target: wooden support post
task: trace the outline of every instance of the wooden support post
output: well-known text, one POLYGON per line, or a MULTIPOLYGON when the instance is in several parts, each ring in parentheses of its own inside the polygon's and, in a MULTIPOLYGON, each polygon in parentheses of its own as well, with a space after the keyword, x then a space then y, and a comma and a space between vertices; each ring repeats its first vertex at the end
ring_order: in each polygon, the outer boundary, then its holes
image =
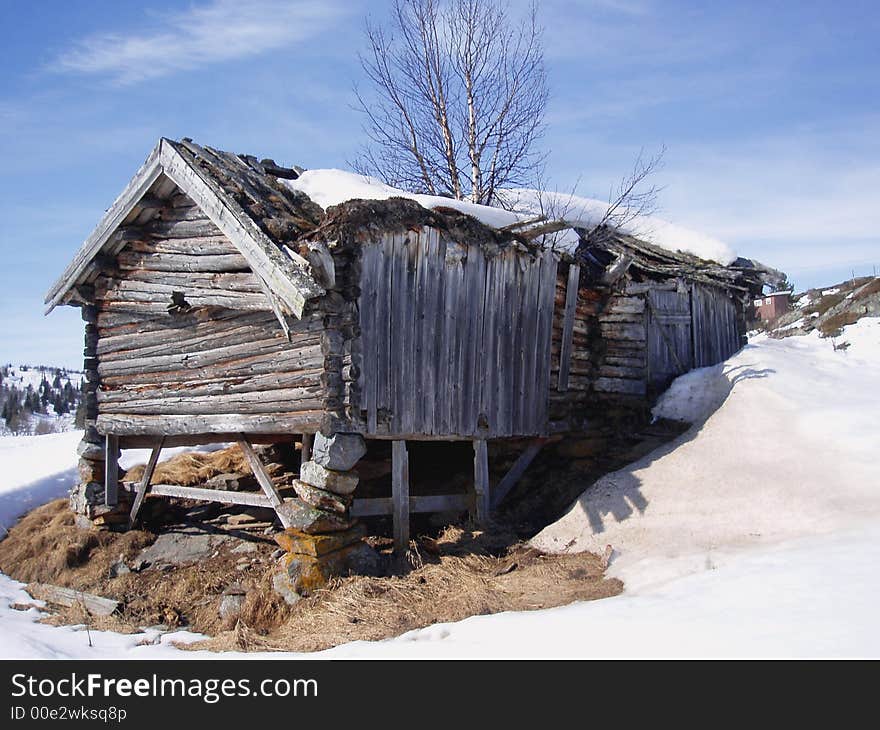
POLYGON ((487 521, 490 509, 490 500, 487 441, 483 440, 475 440, 473 444, 474 452, 474 486, 476 498, 476 521, 481 524, 487 521))
POLYGON ((569 271, 566 289, 566 297, 563 321, 557 390, 561 392, 567 391, 571 357, 572 353, 573 330, 579 284, 580 268, 579 264, 571 264, 569 271))
MULTIPOLYGON (((259 484, 272 506, 276 508, 282 505, 283 501, 270 477, 259 458, 253 450, 251 445, 243 434, 238 434, 238 444, 244 455, 246 460, 259 484)), ((284 522, 285 518, 279 513, 279 518, 284 522)), ((290 526, 285 524, 285 527, 290 526)))
POLYGON ((313 439, 313 434, 309 433, 302 434, 301 451, 301 464, 311 460, 311 456, 313 439))
POLYGON ((410 507, 410 493, 408 456, 406 442, 401 440, 397 440, 392 443, 392 489, 394 548, 396 552, 402 555, 408 550, 410 533, 409 527, 410 507))
POLYGON ((118 471, 119 443, 117 435, 107 434, 105 438, 105 506, 115 507, 118 503, 119 476, 118 471))
POLYGON ((517 459, 508 472, 494 488, 492 492, 491 504, 492 508, 496 508, 512 489, 522 476, 525 471, 537 455, 546 442, 546 438, 539 438, 531 441, 525 450, 517 459))
POLYGON ((164 444, 165 438, 163 437, 156 446, 154 446, 137 489, 135 497, 130 514, 129 521, 129 529, 133 528, 137 521, 138 514, 147 492, 149 491, 151 479, 159 459, 164 444))

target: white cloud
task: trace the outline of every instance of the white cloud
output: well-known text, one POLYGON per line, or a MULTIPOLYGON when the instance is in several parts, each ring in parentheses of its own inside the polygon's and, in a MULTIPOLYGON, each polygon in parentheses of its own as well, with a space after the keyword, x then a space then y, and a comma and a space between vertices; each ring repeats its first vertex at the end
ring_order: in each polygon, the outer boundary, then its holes
POLYGON ((153 29, 139 33, 102 33, 85 38, 58 59, 54 67, 63 71, 107 76, 121 84, 129 84, 215 63, 253 56, 300 42, 325 30, 346 11, 342 4, 328 0, 257 0, 250 2, 235 0, 215 0, 209 3, 193 7, 189 10, 160 19, 153 29))

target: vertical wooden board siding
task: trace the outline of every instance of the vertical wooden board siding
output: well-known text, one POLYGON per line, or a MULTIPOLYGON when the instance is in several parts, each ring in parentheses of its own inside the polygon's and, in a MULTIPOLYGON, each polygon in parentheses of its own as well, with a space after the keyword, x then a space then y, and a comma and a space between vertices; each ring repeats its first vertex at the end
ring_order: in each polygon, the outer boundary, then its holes
POLYGON ((692 291, 692 318, 695 367, 709 366, 725 360, 738 350, 740 346, 737 324, 737 313, 736 306, 722 290, 695 284, 692 291))
POLYGON ((552 328, 554 313, 555 291, 557 276, 557 261, 554 255, 545 251, 542 262, 542 283, 540 293, 540 301, 536 364, 538 380, 536 391, 539 399, 536 404, 535 413, 536 432, 541 433, 545 432, 549 404, 552 342, 552 328))
POLYGON ((568 387, 568 379, 572 349, 572 342, 574 322, 576 311, 580 266, 573 263, 569 268, 568 280, 566 285, 565 304, 563 313, 562 336, 560 347, 559 363, 558 390, 562 392, 566 391, 568 387))
POLYGON ((364 246, 361 250, 361 294, 359 302, 359 323, 361 329, 363 394, 368 432, 375 432, 377 428, 377 391, 379 382, 378 347, 385 339, 379 336, 377 316, 379 289, 378 288, 382 273, 383 251, 381 246, 364 246))
MULTIPOLYGON (((393 276, 392 266, 394 259, 389 250, 394 245, 390 239, 386 239, 383 246, 370 247, 374 257, 378 257, 378 262, 371 267, 374 277, 369 285, 375 293, 375 322, 373 330, 375 341, 367 345, 375 350, 375 373, 386 373, 391 363, 391 355, 387 331, 390 325, 392 306, 391 296, 394 287, 382 285, 384 281, 391 281, 393 276)), ((374 378, 375 386, 375 408, 390 408, 389 384, 387 378, 374 378)))
POLYGON ((453 241, 428 228, 365 243, 362 250, 361 323, 364 353, 377 352, 375 357, 364 357, 363 371, 368 433, 481 436, 532 435, 546 430, 556 260, 553 254, 530 255, 510 247, 489 256, 478 246, 453 241), (376 410, 390 412, 390 423, 383 427, 380 417, 372 420, 370 393, 374 383, 378 394, 376 410), (382 314, 382 301, 388 301, 389 316, 373 318, 375 308, 382 314), (379 307, 371 306, 378 295, 379 307))
POLYGON ((479 412, 490 424, 495 422, 498 384, 500 368, 497 349, 495 345, 495 337, 498 308, 497 303, 498 289, 498 277, 494 275, 495 265, 495 259, 487 262, 486 284, 483 292, 481 337, 483 356, 483 369, 480 395, 479 412))
POLYGON ((424 268, 425 303, 426 307, 423 312, 422 335, 422 366, 421 377, 424 421, 427 434, 432 435, 436 433, 437 426, 435 408, 437 399, 436 376, 440 361, 440 349, 438 339, 440 329, 439 325, 444 308, 444 302, 441 296, 442 272, 442 260, 440 250, 440 235, 435 229, 426 229, 424 236, 425 243, 424 268))
POLYGON ((466 297, 463 305, 461 333, 463 341, 460 374, 460 381, 462 385, 459 404, 460 420, 459 425, 460 433, 475 433, 477 429, 480 385, 482 378, 481 364, 483 345, 481 341, 484 292, 486 280, 487 261, 478 246, 469 246, 465 271, 466 285, 466 297))
POLYGON ((689 293, 673 291, 653 290, 648 292, 649 314, 647 333, 647 341, 650 381, 653 385, 664 386, 672 379, 693 367, 693 346, 691 334, 691 310, 689 293))

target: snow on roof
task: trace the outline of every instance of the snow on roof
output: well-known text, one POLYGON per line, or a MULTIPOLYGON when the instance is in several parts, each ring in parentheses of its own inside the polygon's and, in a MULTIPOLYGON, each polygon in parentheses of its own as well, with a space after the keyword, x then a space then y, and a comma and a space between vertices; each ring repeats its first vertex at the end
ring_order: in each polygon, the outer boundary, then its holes
MULTIPOLYGON (((354 199, 371 199, 382 200, 392 197, 403 197, 412 199, 429 209, 443 207, 452 208, 469 215, 492 227, 499 228, 536 216, 543 210, 550 210, 549 218, 561 218, 588 229, 595 225, 602 219, 608 204, 598 200, 561 193, 540 193, 536 190, 522 189, 504 191, 505 202, 510 210, 471 203, 445 197, 411 193, 395 188, 369 176, 336 169, 306 170, 298 179, 280 181, 292 189, 303 192, 324 208, 354 199)), ((708 235, 693 231, 653 216, 644 216, 621 228, 621 231, 670 251, 679 251, 727 265, 735 260, 736 252, 725 243, 708 235)), ((577 245, 578 235, 570 230, 560 234, 554 241, 558 248, 571 251, 577 245)))

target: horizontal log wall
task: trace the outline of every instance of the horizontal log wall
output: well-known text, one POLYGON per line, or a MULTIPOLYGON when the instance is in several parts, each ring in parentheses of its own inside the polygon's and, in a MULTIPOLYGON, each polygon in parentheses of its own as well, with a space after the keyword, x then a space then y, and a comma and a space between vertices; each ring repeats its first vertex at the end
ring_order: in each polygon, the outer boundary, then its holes
POLYGON ((581 282, 578 288, 572 332, 572 348, 569 364, 569 374, 565 387, 560 390, 555 386, 559 373, 568 270, 563 264, 557 276, 553 325, 550 402, 550 416, 554 430, 581 430, 588 420, 592 423, 598 413, 618 405, 629 407, 645 397, 647 390, 647 351, 646 308, 644 295, 629 296, 587 283, 581 282))
POLYGON ((99 430, 123 435, 309 431, 319 428, 328 396, 324 368, 326 344, 323 312, 309 311, 299 320, 288 318, 290 336, 285 335, 260 282, 240 254, 205 215, 181 194, 171 198, 152 220, 120 232, 127 242, 114 261, 106 263, 94 286, 96 309, 96 369, 100 384, 97 394, 99 430))

